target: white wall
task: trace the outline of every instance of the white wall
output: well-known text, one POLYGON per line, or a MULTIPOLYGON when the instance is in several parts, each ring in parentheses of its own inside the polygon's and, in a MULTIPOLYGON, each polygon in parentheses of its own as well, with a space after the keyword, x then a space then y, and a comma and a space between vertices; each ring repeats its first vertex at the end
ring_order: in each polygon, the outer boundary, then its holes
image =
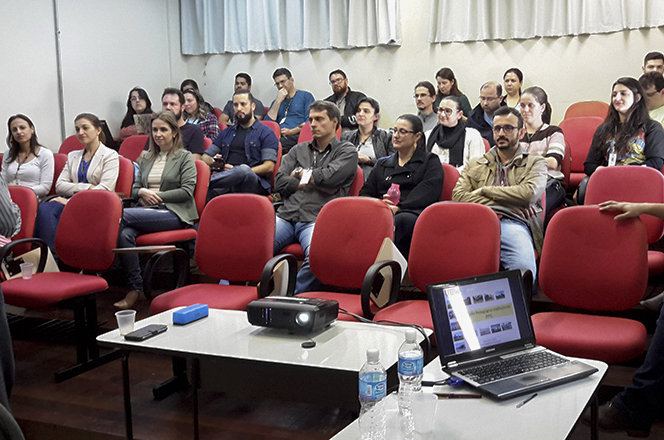
MULTIPOLYGON (((112 132, 117 136, 129 89, 137 85, 146 88, 153 102, 153 108, 158 110, 161 91, 168 86, 178 86, 182 79, 190 77, 198 81, 206 100, 221 108, 231 95, 234 75, 240 71, 249 72, 254 79, 253 92, 268 105, 277 94, 270 76, 276 67, 287 66, 293 72, 297 87, 311 91, 319 99, 331 94, 327 76, 332 69, 343 68, 350 77, 350 86, 377 98, 383 107, 381 125, 389 128, 400 113, 414 112, 413 87, 420 79, 435 82, 434 74, 440 67, 449 66, 455 71, 462 90, 475 105, 480 85, 487 80, 499 80, 507 68, 517 66, 525 73, 525 86, 535 84, 545 87, 553 106, 553 122, 559 121, 570 103, 582 100, 608 100, 611 84, 620 76, 640 76, 643 55, 650 50, 664 50, 664 28, 630 31, 601 35, 516 41, 439 44, 432 45, 427 42, 428 20, 429 0, 401 0, 403 45, 399 47, 375 47, 340 51, 330 50, 199 56, 180 56, 179 0, 114 0, 110 2, 57 0, 60 18, 64 83, 65 124, 68 135, 73 133, 73 119, 79 112, 92 112, 109 122, 112 132)), ((0 104, 0 119, 3 125, 11 114, 22 112, 34 119, 41 142, 55 151, 61 142, 52 0, 24 0, 20 2, 0 1, 0 14, 3 24, 0 28, 0 76, 8 92, 0 104)), ((0 131, 4 139, 6 132, 3 127, 0 131)))

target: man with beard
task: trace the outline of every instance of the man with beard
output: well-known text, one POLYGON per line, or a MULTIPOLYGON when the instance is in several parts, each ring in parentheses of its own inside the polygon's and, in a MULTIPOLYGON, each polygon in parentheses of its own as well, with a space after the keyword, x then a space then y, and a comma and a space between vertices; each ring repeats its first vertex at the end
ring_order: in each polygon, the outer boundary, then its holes
POLYGON ((501 264, 506 270, 519 269, 524 273, 530 269, 534 280, 536 275, 535 248, 540 253, 543 240, 543 226, 541 198, 545 190, 547 178, 547 162, 542 156, 530 155, 519 145, 519 141, 525 134, 522 117, 514 108, 502 107, 495 110, 492 129, 496 145, 482 157, 470 160, 453 191, 453 201, 478 203, 486 205, 493 209, 499 217, 501 226, 501 264))
MULTIPOLYGON (((184 94, 178 88, 165 88, 162 94, 162 110, 172 112, 177 120, 181 132, 181 136, 184 148, 191 152, 196 160, 200 160, 202 155, 205 151, 204 136, 202 131, 198 125, 188 123, 182 118, 183 110, 183 106, 185 101, 184 94)), ((147 152, 149 145, 149 140, 148 138, 140 158, 147 152)))
POLYGON ((342 116, 340 124, 343 131, 354 129, 358 128, 355 115, 355 109, 360 100, 367 96, 364 93, 351 90, 348 86, 348 80, 346 74, 342 70, 338 69, 331 72, 329 76, 329 82, 332 87, 333 95, 328 96, 325 100, 336 104, 339 108, 342 116))
POLYGON ((471 112, 468 116, 465 126, 478 130, 483 138, 487 140, 491 146, 495 145, 492 129, 494 113, 504 104, 501 102, 502 94, 502 87, 500 83, 491 81, 482 85, 480 92, 480 102, 471 112))
POLYGON ((212 175, 209 183, 208 200, 219 195, 229 193, 253 193, 261 195, 269 194, 271 186, 271 175, 277 160, 279 142, 273 131, 255 118, 254 113, 256 107, 253 96, 247 89, 239 89, 234 92, 233 99, 233 106, 237 125, 230 126, 219 134, 212 145, 203 153, 202 160, 214 169, 221 170, 212 175))
POLYGON ((433 107, 436 97, 435 88, 431 82, 427 81, 421 81, 414 87, 414 96, 418 111, 417 115, 422 122, 426 140, 428 140, 429 135, 438 123, 437 113, 433 107))

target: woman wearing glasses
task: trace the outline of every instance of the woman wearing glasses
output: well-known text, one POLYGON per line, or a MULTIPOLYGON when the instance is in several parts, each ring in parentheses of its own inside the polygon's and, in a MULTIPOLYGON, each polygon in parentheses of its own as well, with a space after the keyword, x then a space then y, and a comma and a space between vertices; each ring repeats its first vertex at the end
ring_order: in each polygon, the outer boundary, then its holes
POLYGON ((394 239, 395 244, 404 257, 408 258, 413 229, 418 216, 426 207, 440 200, 443 184, 444 175, 440 162, 436 155, 426 152, 422 122, 417 116, 410 114, 404 114, 397 119, 393 133, 392 144, 397 153, 378 159, 372 171, 360 192, 360 196, 379 198, 389 205, 394 215, 395 230, 394 239), (399 200, 393 200, 387 195, 388 191, 393 184, 399 185, 401 194, 399 200))
POLYGON ((427 150, 437 155, 441 163, 446 163, 455 166, 460 173, 469 160, 475 157, 481 157, 485 152, 484 142, 479 132, 475 128, 466 127, 460 122, 464 115, 459 98, 455 96, 447 96, 441 100, 437 110, 440 123, 436 126, 429 136, 427 143, 427 150))
POLYGON ((130 92, 126 105, 127 107, 127 111, 122 121, 121 125, 120 136, 119 135, 120 142, 131 136, 138 134, 137 128, 135 124, 134 115, 140 115, 145 114, 149 115, 153 113, 151 106, 152 104, 146 91, 139 87, 134 87, 130 92))
POLYGON ((20 114, 9 117, 7 143, 9 150, 3 155, 2 170, 2 176, 7 185, 19 185, 31 188, 40 200, 47 196, 53 183, 54 171, 54 157, 52 152, 39 144, 33 123, 27 116, 20 114))

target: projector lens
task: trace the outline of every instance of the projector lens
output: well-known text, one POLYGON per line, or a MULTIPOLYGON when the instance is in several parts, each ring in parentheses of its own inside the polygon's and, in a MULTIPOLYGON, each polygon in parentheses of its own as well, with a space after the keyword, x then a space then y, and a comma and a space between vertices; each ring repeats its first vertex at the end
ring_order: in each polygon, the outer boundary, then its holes
POLYGON ((303 313, 300 313, 296 316, 295 321, 297 325, 304 326, 308 324, 310 320, 310 315, 307 313, 301 312, 303 313))

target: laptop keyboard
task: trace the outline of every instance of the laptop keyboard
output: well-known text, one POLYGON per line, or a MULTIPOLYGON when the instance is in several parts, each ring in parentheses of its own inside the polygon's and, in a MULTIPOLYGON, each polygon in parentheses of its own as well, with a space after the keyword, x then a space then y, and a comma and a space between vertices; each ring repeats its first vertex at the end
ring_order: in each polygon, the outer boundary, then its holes
POLYGON ((480 384, 485 384, 520 374, 534 371, 546 368, 555 365, 566 363, 568 360, 547 351, 538 352, 499 360, 493 363, 467 368, 463 370, 457 371, 457 374, 465 376, 480 384))

